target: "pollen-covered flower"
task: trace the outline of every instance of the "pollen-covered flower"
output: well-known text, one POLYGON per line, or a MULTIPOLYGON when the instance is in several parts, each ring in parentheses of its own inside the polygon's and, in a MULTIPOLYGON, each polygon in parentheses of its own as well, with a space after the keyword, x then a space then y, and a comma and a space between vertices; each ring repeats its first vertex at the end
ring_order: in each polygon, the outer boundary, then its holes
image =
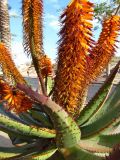
POLYGON ((79 98, 80 93, 83 89, 84 85, 84 81, 86 76, 86 57, 89 51, 89 50, 93 44, 93 41, 91 37, 92 35, 91 28, 92 30, 92 25, 91 21, 93 18, 93 4, 89 2, 86 0, 73 0, 65 10, 61 17, 62 28, 59 34, 60 34, 59 46, 58 51, 58 60, 56 76, 54 89, 53 98, 55 102, 64 107, 69 113, 73 115, 77 115, 79 111, 79 104, 80 96, 79 98))
POLYGON ((0 99, 7 102, 8 103, 9 109, 11 109, 18 113, 21 112, 26 111, 31 108, 33 103, 24 93, 20 91, 15 88, 13 88, 6 83, 6 82, 1 79, 0 80, 0 99))

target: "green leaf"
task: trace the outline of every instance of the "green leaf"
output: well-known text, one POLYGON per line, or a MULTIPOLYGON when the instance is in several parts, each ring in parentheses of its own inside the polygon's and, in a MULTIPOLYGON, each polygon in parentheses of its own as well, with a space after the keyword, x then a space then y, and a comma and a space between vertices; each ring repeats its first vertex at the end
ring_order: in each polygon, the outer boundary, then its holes
POLYGON ((19 117, 24 120, 27 124, 36 126, 40 127, 42 125, 40 123, 33 119, 33 116, 32 118, 29 112, 25 112, 27 113, 23 113, 19 114, 19 117))
POLYGON ((90 120, 93 116, 94 114, 95 116, 96 112, 102 108, 112 88, 113 82, 116 75, 119 69, 120 61, 115 67, 107 79, 103 85, 96 94, 93 98, 88 104, 81 112, 79 118, 78 116, 77 123, 80 125, 82 125, 90 120))
POLYGON ((22 135, 25 135, 31 137, 31 136, 34 137, 51 138, 54 138, 56 135, 54 130, 52 130, 44 128, 38 128, 38 129, 25 125, 21 123, 15 122, 15 121, 8 118, 0 114, 0 125, 2 125, 2 127, 9 130, 10 131, 12 131, 16 133, 16 132, 22 135))
POLYGON ((0 147, 0 158, 1 160, 6 159, 4 160, 11 159, 13 160, 14 158, 19 156, 25 152, 28 152, 30 149, 35 147, 35 144, 27 144, 29 145, 25 145, 21 147, 0 147))
POLYGON ((92 136, 94 136, 98 134, 101 134, 112 125, 113 125, 115 121, 119 118, 120 114, 120 83, 116 88, 114 92, 103 106, 103 108, 109 108, 107 107, 111 108, 110 107, 112 108, 102 113, 100 117, 93 122, 92 123, 82 127, 81 126, 82 138, 92 136))
POLYGON ((3 103, 0 103, 0 112, 1 114, 6 116, 18 122, 24 123, 24 121, 23 121, 17 116, 13 113, 12 113, 4 108, 3 103))
POLYGON ((52 123, 51 125, 50 120, 47 116, 46 114, 45 116, 45 113, 39 111, 31 110, 30 109, 31 115, 32 117, 42 123, 45 127, 49 127, 52 128, 52 123))
POLYGON ((77 147, 71 148, 68 150, 68 155, 66 155, 66 160, 75 160, 73 159, 78 160, 103 160, 103 158, 97 156, 92 153, 89 152, 82 149, 78 146, 77 147))
POLYGON ((81 133, 79 128, 75 121, 69 116, 67 112, 65 112, 63 108, 56 104, 55 102, 51 101, 51 99, 48 99, 45 108, 46 106, 46 111, 50 117, 53 122, 57 135, 56 134, 56 139, 57 147, 60 148, 69 147, 73 146, 79 142, 80 141, 81 133))
POLYGON ((113 150, 112 149, 111 147, 107 147, 106 145, 100 144, 98 143, 99 139, 90 139, 86 140, 81 140, 78 145, 81 146, 79 147, 85 150, 89 151, 93 153, 109 153, 113 150))
POLYGON ((116 134, 110 135, 101 135, 99 138, 99 144, 102 145, 109 147, 113 147, 118 144, 120 144, 120 133, 116 134))
POLYGON ((50 149, 46 151, 42 151, 41 153, 36 156, 33 157, 32 160, 46 160, 52 156, 57 150, 55 147, 54 149, 50 149))

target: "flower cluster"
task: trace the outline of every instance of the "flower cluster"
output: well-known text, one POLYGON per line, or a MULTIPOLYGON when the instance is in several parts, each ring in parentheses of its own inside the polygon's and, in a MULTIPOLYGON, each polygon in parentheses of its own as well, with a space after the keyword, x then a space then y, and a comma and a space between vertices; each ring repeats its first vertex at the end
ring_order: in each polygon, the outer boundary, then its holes
POLYGON ((3 71, 7 77, 10 75, 13 77, 15 82, 17 83, 26 84, 26 82, 21 74, 18 70, 16 66, 15 65, 14 61, 12 59, 9 51, 2 42, 1 44, 0 42, 0 63, 2 66, 3 71))
POLYGON ((62 106, 71 114, 78 114, 79 110, 79 106, 80 92, 82 92, 84 85, 84 81, 86 77, 86 57, 88 54, 90 49, 93 45, 92 34, 92 25, 91 21, 93 18, 93 4, 89 2, 86 0, 75 0, 71 2, 67 8, 63 13, 61 17, 62 28, 59 34, 60 34, 59 46, 58 51, 58 61, 57 70, 54 89, 53 98, 55 102, 62 106))
POLYGON ((12 110, 18 113, 24 112, 31 108, 33 103, 24 93, 20 91, 15 88, 13 88, 6 83, 6 82, 1 79, 0 80, 0 100, 6 102, 7 105, 8 103, 8 109, 12 110))
POLYGON ((44 78, 52 75, 52 64, 50 58, 49 58, 45 55, 44 55, 40 62, 42 63, 40 63, 41 67, 40 66, 41 70, 41 73, 43 77, 44 78))
POLYGON ((108 18, 103 22, 103 26, 102 31, 99 38, 97 43, 93 49, 91 50, 91 54, 86 58, 88 58, 88 62, 89 66, 87 70, 88 70, 89 74, 87 75, 90 75, 90 79, 92 79, 92 80, 99 76, 102 71, 106 68, 109 62, 115 53, 117 47, 116 44, 120 29, 120 16, 115 15, 108 18))

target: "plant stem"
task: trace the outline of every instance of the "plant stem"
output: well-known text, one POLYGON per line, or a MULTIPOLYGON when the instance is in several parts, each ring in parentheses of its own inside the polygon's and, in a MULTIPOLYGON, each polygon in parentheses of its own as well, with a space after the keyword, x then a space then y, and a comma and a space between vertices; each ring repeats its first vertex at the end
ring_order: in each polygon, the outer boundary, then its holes
POLYGON ((42 76, 40 71, 39 70, 38 76, 41 86, 42 91, 45 96, 47 96, 47 87, 46 87, 42 76))
POLYGON ((120 4, 119 4, 116 10, 115 15, 117 15, 120 9, 120 4))

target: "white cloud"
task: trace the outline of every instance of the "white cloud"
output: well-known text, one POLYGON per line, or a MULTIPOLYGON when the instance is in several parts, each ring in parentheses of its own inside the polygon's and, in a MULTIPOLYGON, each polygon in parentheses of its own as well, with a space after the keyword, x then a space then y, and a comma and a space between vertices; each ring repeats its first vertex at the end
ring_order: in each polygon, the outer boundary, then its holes
POLYGON ((12 9, 12 11, 11 9, 9 13, 10 15, 11 16, 17 18, 21 16, 17 13, 17 11, 12 9))
POLYGON ((46 20, 47 19, 51 19, 49 20, 54 19, 58 19, 58 17, 52 14, 48 13, 45 15, 46 20))
POLYGON ((55 15, 48 13, 47 13, 45 17, 46 21, 47 20, 46 24, 47 24, 52 28, 55 30, 58 30, 60 28, 59 17, 55 15))
POLYGON ((24 52, 24 51, 23 47, 22 42, 12 42, 12 56, 17 66, 18 65, 24 64, 30 62, 30 59, 28 58, 27 57, 24 52))
POLYGON ((60 26, 60 24, 58 20, 54 20, 50 22, 49 25, 51 27, 56 30, 59 30, 60 26))

